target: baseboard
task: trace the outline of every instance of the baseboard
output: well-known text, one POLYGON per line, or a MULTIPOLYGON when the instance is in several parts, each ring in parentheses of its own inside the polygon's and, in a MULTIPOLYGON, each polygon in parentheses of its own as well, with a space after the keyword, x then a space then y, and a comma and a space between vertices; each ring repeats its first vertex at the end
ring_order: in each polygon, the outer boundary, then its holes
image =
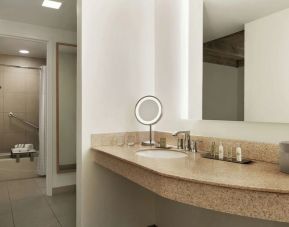
POLYGON ((76 192, 76 185, 67 185, 69 186, 65 186, 54 188, 52 190, 52 195, 59 194, 59 193, 72 192, 76 192))

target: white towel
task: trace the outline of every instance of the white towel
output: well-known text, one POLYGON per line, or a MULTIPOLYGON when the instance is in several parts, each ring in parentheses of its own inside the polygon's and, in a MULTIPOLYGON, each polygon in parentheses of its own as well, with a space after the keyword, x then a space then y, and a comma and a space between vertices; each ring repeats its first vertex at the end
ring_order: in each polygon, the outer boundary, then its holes
POLYGON ((26 148, 12 148, 12 153, 27 153, 29 150, 26 148))

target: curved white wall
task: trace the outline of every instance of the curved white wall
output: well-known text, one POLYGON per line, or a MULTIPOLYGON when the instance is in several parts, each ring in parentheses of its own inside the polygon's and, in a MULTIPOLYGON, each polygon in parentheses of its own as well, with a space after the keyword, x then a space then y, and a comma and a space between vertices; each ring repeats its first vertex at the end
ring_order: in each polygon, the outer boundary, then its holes
POLYGON ((78 137, 77 218, 78 226, 108 226, 112 223, 110 219, 122 216, 122 226, 136 226, 137 221, 142 227, 145 220, 152 220, 152 197, 145 192, 140 192, 136 185, 126 183, 102 169, 93 163, 93 154, 90 150, 90 140, 91 134, 96 133, 126 131, 142 129, 135 119, 133 113, 133 109, 137 99, 143 95, 155 93, 161 100, 164 106, 164 117, 156 126, 156 130, 171 131, 185 129, 191 129, 193 134, 200 135, 254 140, 258 141, 277 142, 289 137, 289 126, 278 124, 260 124, 237 122, 211 121, 182 120, 183 99, 187 100, 188 117, 199 119, 202 113, 202 20, 202 0, 191 0, 185 4, 190 3, 188 39, 189 52, 184 51, 184 46, 182 42, 185 38, 183 31, 184 9, 178 0, 123 0, 119 1, 109 0, 99 0, 95 1, 78 1, 79 8, 83 8, 79 14, 79 48, 81 45, 81 72, 78 76, 78 105, 79 132, 78 137), (182 90, 185 84, 179 77, 187 71, 183 69, 183 59, 188 56, 187 84, 188 88, 187 93, 182 90), (128 214, 131 210, 136 216, 143 210, 149 211, 148 216, 133 221, 128 214), (127 207, 119 206, 124 195, 127 200, 127 207), (130 207, 137 203, 137 207, 132 211, 130 207), (119 182, 110 182, 108 178, 119 182), (131 198, 126 194, 131 192, 131 198), (147 198, 145 203, 141 198, 147 198))

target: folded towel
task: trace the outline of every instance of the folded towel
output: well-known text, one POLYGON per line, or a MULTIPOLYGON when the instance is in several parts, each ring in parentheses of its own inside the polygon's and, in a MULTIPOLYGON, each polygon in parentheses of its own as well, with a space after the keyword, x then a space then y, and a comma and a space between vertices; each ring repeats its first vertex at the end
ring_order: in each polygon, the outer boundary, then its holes
POLYGON ((27 153, 29 150, 26 148, 12 148, 12 153, 27 153))

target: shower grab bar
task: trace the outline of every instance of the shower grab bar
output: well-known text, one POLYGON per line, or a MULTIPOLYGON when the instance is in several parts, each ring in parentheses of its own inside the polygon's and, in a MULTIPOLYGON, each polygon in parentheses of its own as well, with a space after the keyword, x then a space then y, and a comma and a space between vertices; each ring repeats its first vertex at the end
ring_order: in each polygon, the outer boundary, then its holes
POLYGON ((39 130, 39 127, 35 125, 34 124, 24 120, 16 116, 15 116, 13 112, 11 112, 7 115, 11 118, 14 118, 26 124, 26 125, 30 125, 28 126, 35 128, 37 130, 39 130))

